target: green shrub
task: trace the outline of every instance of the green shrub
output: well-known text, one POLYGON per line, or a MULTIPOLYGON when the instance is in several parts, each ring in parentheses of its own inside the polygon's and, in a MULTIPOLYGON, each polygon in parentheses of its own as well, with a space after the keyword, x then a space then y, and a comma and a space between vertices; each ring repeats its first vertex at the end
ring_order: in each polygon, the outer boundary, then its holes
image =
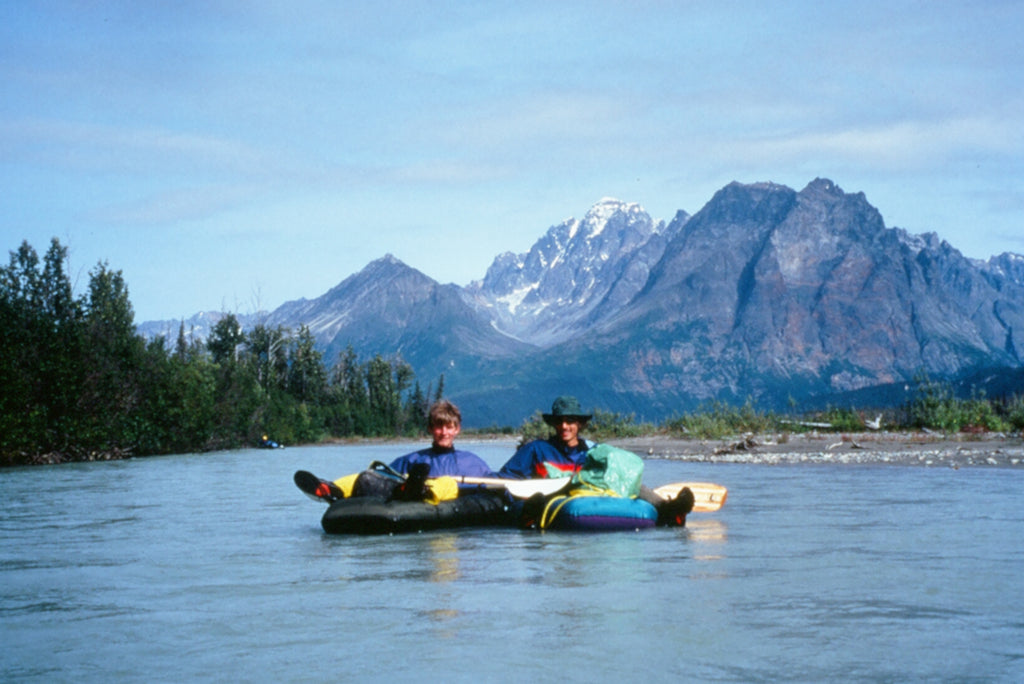
POLYGON ((525 443, 537 439, 547 439, 551 434, 551 428, 543 420, 541 411, 537 410, 530 417, 525 420, 520 429, 521 439, 521 443, 525 443))
POLYGON ((1024 430, 1024 396, 1015 396, 1005 404, 1003 411, 1005 415, 1005 419, 1011 429, 1019 431, 1024 430))
POLYGON ((697 412, 669 419, 665 424, 665 429, 672 435, 684 435, 701 438, 716 439, 743 433, 757 433, 769 431, 774 427, 776 421, 772 415, 757 410, 749 399, 742 407, 734 408, 723 402, 713 402, 697 412))
POLYGON ((940 383, 924 380, 919 383, 916 396, 911 402, 907 409, 911 427, 934 429, 946 432, 958 432, 966 430, 1004 431, 1009 426, 999 415, 992 402, 986 399, 982 393, 967 399, 957 399, 948 383, 940 383))
POLYGON ((857 432, 865 430, 864 422, 859 413, 851 409, 829 408, 821 415, 821 422, 825 422, 830 423, 833 431, 842 432, 857 432))
POLYGON ((634 414, 625 415, 618 413, 595 409, 591 420, 586 429, 587 434, 592 436, 596 439, 605 440, 615 438, 637 437, 654 432, 655 427, 647 423, 638 423, 634 414))

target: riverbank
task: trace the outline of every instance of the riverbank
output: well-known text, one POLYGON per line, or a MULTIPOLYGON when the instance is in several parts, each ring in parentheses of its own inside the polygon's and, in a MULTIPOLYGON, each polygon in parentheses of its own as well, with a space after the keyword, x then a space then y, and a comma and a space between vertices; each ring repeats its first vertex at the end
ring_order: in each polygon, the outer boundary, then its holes
MULTIPOLYGON (((635 452, 645 458, 710 463, 737 463, 771 465, 792 464, 869 464, 935 467, 987 467, 1024 468, 1024 440, 1023 436, 998 433, 965 433, 947 434, 925 431, 903 432, 877 431, 845 434, 822 432, 759 434, 718 439, 700 439, 660 435, 607 439, 608 443, 635 452)), ((462 447, 472 450, 474 445, 519 439, 519 435, 495 434, 468 434, 457 441, 462 447)), ((360 443, 422 445, 424 440, 351 439, 337 442, 351 445, 360 443)))
POLYGON ((610 440, 617 446, 631 450, 649 459, 655 458, 693 462, 765 464, 883 464, 940 467, 989 467, 1024 468, 1024 441, 1021 437, 995 433, 946 435, 926 432, 878 432, 851 434, 813 433, 756 435, 720 440, 683 439, 659 436, 610 440))
MULTIPOLYGON (((883 464, 958 468, 972 466, 1014 468, 1024 468, 1024 437, 999 433, 957 434, 948 435, 932 432, 879 432, 851 434, 823 433, 818 432, 765 434, 719 439, 680 438, 662 435, 608 439, 609 443, 634 452, 646 458, 710 463, 785 464, 883 464)), ((118 460, 134 457, 127 452, 96 452, 72 457, 58 453, 43 454, 19 463, 6 463, 2 465, 53 465, 72 462, 118 460)), ((396 444, 396 453, 426 445, 429 439, 346 438, 325 440, 321 445, 396 444)), ((470 434, 459 440, 461 446, 472 449, 470 445, 519 440, 518 435, 500 434, 470 434)))

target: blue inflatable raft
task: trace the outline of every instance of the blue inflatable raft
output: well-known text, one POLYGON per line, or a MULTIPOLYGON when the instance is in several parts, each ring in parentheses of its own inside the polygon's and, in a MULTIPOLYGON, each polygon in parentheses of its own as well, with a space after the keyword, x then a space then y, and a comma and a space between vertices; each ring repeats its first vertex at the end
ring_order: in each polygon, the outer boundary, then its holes
POLYGON ((603 496, 556 496, 547 502, 536 523, 536 527, 543 530, 602 531, 643 529, 656 526, 658 515, 654 505, 641 499, 637 499, 603 496))

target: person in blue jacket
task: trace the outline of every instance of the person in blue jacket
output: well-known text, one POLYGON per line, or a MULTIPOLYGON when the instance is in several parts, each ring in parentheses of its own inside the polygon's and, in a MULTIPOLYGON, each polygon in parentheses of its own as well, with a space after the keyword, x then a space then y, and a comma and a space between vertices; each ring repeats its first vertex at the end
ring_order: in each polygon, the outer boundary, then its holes
MULTIPOLYGON (((398 457, 388 467, 399 474, 408 476, 406 482, 400 486, 401 491, 416 495, 426 479, 444 476, 496 477, 495 473, 477 454, 454 448, 454 440, 461 430, 461 413, 455 404, 443 398, 432 405, 428 413, 428 428, 432 436, 432 446, 398 457)), ((294 479, 297 486, 310 496, 329 503, 347 497, 341 483, 353 475, 332 482, 324 480, 309 472, 300 470, 295 473, 294 479)), ((365 472, 356 483, 350 496, 371 495, 391 496, 395 481, 389 478, 371 477, 377 473, 365 472), (386 492, 377 488, 387 488, 386 492)))
POLYGON ((469 451, 459 450, 454 447, 454 441, 461 430, 461 413, 456 405, 445 398, 434 403, 428 411, 428 428, 432 437, 432 446, 399 457, 390 464, 390 468, 404 475, 409 475, 412 466, 419 464, 429 465, 429 477, 450 476, 495 477, 495 473, 491 469, 480 457, 469 451))
POLYGON ((533 440, 521 446, 499 471, 498 477, 520 479, 543 478, 571 476, 583 466, 588 449, 593 445, 581 437, 580 433, 592 416, 583 412, 577 399, 571 396, 560 396, 553 401, 551 413, 542 414, 543 420, 555 430, 550 438, 533 440))
MULTIPOLYGON (((560 396, 553 403, 551 413, 542 415, 543 420, 554 429, 554 434, 546 440, 537 439, 522 445, 499 471, 499 477, 523 479, 572 476, 584 466, 588 449, 596 445, 578 435, 593 416, 583 413, 577 398, 570 396, 560 396)), ((684 487, 675 499, 665 500, 647 487, 641 485, 639 497, 654 505, 658 515, 657 525, 665 526, 683 526, 687 515, 694 506, 694 495, 688 487, 684 487)), ((524 504, 521 523, 525 527, 530 526, 550 495, 534 495, 524 504)))

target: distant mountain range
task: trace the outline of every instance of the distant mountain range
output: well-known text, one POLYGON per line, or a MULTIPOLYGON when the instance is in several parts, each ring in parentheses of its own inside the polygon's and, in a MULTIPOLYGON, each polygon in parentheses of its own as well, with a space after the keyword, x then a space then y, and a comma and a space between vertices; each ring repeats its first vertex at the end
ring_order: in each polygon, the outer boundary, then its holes
MULTIPOLYGON (((934 234, 914 235, 889 227, 861 193, 846 194, 830 180, 816 179, 799 192, 771 183, 726 185, 693 217, 680 210, 670 222, 655 221, 638 205, 604 198, 583 217, 552 226, 526 254, 499 254, 482 280, 463 286, 440 284, 389 255, 375 261, 316 299, 289 302, 272 312, 238 319, 248 327, 258 320, 272 326, 309 326, 329 362, 350 344, 364 359, 376 354, 402 355, 425 385, 443 373, 448 394, 463 407, 467 425, 515 424, 562 393, 576 394, 585 405, 656 420, 717 400, 737 404, 753 399, 762 407, 900 403, 915 376, 972 383, 1001 378, 1000 391, 1019 390, 1024 362, 1024 256, 1006 253, 984 262, 968 259, 934 234)), ((179 321, 140 324, 140 333, 177 336, 179 321)), ((201 314, 183 325, 202 337, 219 315, 201 314)))

